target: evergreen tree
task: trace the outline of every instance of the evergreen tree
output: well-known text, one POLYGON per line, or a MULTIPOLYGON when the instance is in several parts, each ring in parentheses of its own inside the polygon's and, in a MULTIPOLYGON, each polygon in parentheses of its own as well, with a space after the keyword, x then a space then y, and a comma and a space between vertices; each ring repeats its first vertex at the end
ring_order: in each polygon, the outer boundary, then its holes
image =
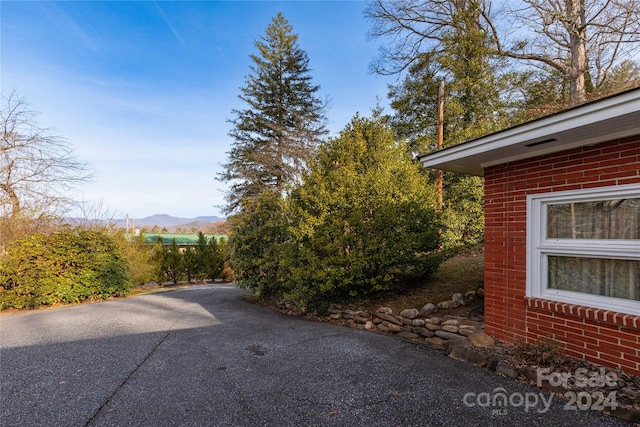
POLYGON ((187 246, 185 250, 182 254, 182 265, 184 273, 187 277, 187 281, 190 282, 193 277, 197 275, 197 256, 194 248, 187 246))
POLYGON ((184 270, 183 263, 183 257, 179 250, 178 246, 174 238, 168 248, 165 247, 164 258, 163 262, 165 270, 167 276, 170 277, 174 284, 178 282, 181 278, 184 270))
POLYGON ((213 279, 219 278, 222 272, 224 265, 224 256, 223 252, 224 240, 218 241, 214 235, 207 241, 206 252, 206 274, 208 278, 213 279))
POLYGON ((203 232, 198 232, 198 239, 195 248, 195 270, 194 274, 197 280, 201 280, 207 278, 209 272, 208 253, 208 240, 203 232))
POLYGON ((590 99, 593 91, 600 92, 611 76, 611 71, 625 60, 634 58, 639 50, 640 12, 637 0, 532 0, 510 1, 480 0, 440 0, 436 1, 410 0, 371 0, 364 14, 374 23, 369 36, 376 38, 389 38, 389 43, 380 49, 381 55, 373 65, 375 71, 382 74, 394 74, 406 70, 424 53, 442 51, 446 33, 456 26, 460 11, 475 11, 477 28, 484 28, 488 34, 493 53, 502 57, 520 62, 520 69, 527 68, 537 74, 559 73, 563 81, 561 98, 565 96, 572 106, 590 99))
POLYGON ((441 81, 445 82, 445 130, 444 147, 451 146, 501 129, 509 125, 509 114, 516 105, 510 96, 502 95, 520 75, 502 71, 506 68, 505 59, 492 56, 490 35, 479 26, 477 4, 474 10, 472 2, 468 9, 460 9, 452 17, 452 26, 441 35, 440 49, 420 54, 401 83, 390 87, 389 96, 394 113, 391 122, 398 137, 407 140, 411 154, 420 154, 435 149, 437 138, 438 110, 438 88, 441 81))
POLYGON ((230 262, 235 274, 236 283, 243 289, 249 289, 263 297, 271 297, 282 293, 282 289, 288 285, 288 270, 283 262, 284 246, 291 238, 286 217, 286 201, 280 194, 273 191, 266 191, 261 194, 246 201, 243 211, 229 219, 233 231, 228 242, 230 253, 230 262))
POLYGON ((224 172, 220 174, 219 180, 231 183, 227 208, 228 212, 240 211, 247 200, 258 196, 266 191, 282 192, 286 185, 296 181, 317 144, 326 133, 324 112, 326 104, 315 96, 320 87, 311 83, 308 55, 298 47, 298 35, 292 32, 293 28, 279 12, 266 29, 266 33, 255 43, 258 53, 250 56, 253 64, 239 98, 248 106, 244 109, 233 110, 235 118, 230 121, 234 127, 229 134, 234 140, 224 172))
POLYGON ((153 272, 154 280, 160 284, 161 284, 167 279, 166 274, 166 263, 165 261, 166 257, 165 255, 166 249, 161 236, 158 236, 156 241, 153 245, 151 251, 151 255, 150 259, 153 266, 153 272))
MULTIPOLYGON (((491 55, 492 49, 489 34, 480 26, 478 2, 469 2, 466 8, 458 8, 451 18, 451 25, 440 37, 440 50, 422 54, 410 68, 407 76, 399 85, 391 86, 389 94, 395 113, 391 120, 397 136, 407 140, 408 150, 413 154, 424 153, 436 149, 438 122, 438 87, 441 81, 445 81, 444 130, 444 147, 451 146, 501 129, 509 125, 510 115, 516 103, 508 97, 501 96, 513 80, 522 77, 515 74, 502 72, 505 60, 491 55)), ((447 172, 444 176, 444 200, 441 218, 443 243, 447 248, 461 244, 474 245, 481 242, 483 237, 483 192, 481 179, 447 172)), ((434 193, 436 190, 436 173, 429 170, 428 174, 434 193)))
POLYGON ((434 220, 434 207, 424 183, 421 167, 408 156, 403 146, 395 141, 392 131, 377 109, 372 118, 355 117, 337 138, 332 138, 320 146, 318 157, 310 165, 310 172, 304 176, 304 182, 292 191, 289 202, 292 225, 293 241, 284 257, 284 263, 291 268, 293 288, 287 294, 304 310, 327 301, 371 294, 401 284, 409 278, 415 278, 429 272, 432 266, 426 253, 438 247, 437 226, 434 220))

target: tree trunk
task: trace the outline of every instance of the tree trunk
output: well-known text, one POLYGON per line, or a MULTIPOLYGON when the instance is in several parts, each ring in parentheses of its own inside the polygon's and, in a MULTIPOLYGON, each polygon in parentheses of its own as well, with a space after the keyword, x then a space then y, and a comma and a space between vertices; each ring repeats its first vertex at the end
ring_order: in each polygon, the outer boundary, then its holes
POLYGON ((585 7, 584 0, 566 0, 568 20, 567 24, 570 34, 570 40, 571 62, 568 79, 570 84, 570 101, 572 106, 578 105, 586 101, 585 72, 587 72, 586 39, 586 26, 585 7))
POLYGON ((15 219, 19 213, 21 208, 20 204, 20 200, 17 194, 11 186, 7 184, 0 184, 0 189, 7 193, 12 205, 12 209, 10 217, 15 219))

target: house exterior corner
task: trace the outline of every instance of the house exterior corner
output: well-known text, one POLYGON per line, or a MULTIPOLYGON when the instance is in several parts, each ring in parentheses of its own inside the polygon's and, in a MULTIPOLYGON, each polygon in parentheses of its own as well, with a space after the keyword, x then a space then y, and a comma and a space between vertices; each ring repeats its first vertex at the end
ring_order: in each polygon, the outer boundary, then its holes
MULTIPOLYGON (((485 332, 507 342, 534 342, 542 338, 551 338, 560 343, 567 355, 585 359, 640 376, 640 311, 638 307, 640 287, 640 252, 636 252, 640 234, 638 221, 640 209, 640 134, 633 136, 484 168, 485 184, 485 332), (590 240, 574 230, 574 238, 559 239, 555 236, 538 238, 537 228, 551 229, 556 214, 541 210, 549 207, 571 205, 571 212, 557 214, 559 218, 570 215, 592 215, 587 212, 575 214, 572 202, 586 204, 598 200, 599 195, 617 206, 634 204, 626 208, 624 234, 612 240, 590 240), (606 291, 576 290, 551 283, 556 276, 561 277, 572 264, 587 276, 597 270, 598 277, 608 275, 598 286, 607 287, 606 291), (606 259, 608 263, 593 267, 587 264, 587 259, 606 259), (549 281, 548 287, 540 288, 539 283, 549 281), (587 255, 579 253, 584 247, 587 255), (596 245, 585 244, 591 241, 596 245)), ((620 222, 613 222, 612 228, 621 228, 620 222)), ((585 288, 592 285, 585 280, 585 288)))

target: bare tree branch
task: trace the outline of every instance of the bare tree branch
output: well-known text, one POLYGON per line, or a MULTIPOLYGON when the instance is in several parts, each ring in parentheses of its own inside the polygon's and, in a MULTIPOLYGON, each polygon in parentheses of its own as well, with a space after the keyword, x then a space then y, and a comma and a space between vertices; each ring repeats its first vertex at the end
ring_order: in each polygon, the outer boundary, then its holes
POLYGON ((572 103, 577 104, 586 100, 587 94, 585 75, 597 86, 603 84, 609 71, 626 58, 632 58, 640 49, 640 3, 636 0, 526 0, 498 3, 504 6, 496 12, 492 11, 493 0, 372 0, 364 13, 373 23, 369 37, 390 39, 390 43, 380 50, 380 58, 371 66, 374 71, 381 74, 393 74, 402 72, 415 63, 420 54, 436 52, 445 33, 455 26, 454 16, 457 10, 477 8, 481 18, 481 24, 492 37, 496 55, 526 62, 530 65, 543 64, 561 73, 569 86, 572 103))
POLYGON ((35 217, 44 212, 50 214, 59 212, 72 201, 67 194, 69 190, 90 178, 86 164, 77 160, 69 143, 63 138, 53 135, 49 129, 40 128, 36 121, 36 114, 28 109, 28 103, 14 92, 7 96, 2 95, 2 107, 0 111, 0 126, 2 133, 0 148, 0 212, 3 217, 16 218, 22 216, 35 217))

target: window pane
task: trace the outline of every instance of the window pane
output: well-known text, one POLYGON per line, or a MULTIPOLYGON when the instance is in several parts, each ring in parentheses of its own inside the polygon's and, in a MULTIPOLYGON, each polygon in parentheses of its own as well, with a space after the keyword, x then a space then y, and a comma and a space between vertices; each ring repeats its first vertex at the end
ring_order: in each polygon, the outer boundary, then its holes
POLYGON ((547 238, 568 239, 640 239, 640 198, 587 202, 552 204, 547 204, 547 238))
POLYGON ((595 258, 555 256, 548 256, 548 288, 605 296, 621 298, 640 301, 640 260, 626 260, 595 258))

